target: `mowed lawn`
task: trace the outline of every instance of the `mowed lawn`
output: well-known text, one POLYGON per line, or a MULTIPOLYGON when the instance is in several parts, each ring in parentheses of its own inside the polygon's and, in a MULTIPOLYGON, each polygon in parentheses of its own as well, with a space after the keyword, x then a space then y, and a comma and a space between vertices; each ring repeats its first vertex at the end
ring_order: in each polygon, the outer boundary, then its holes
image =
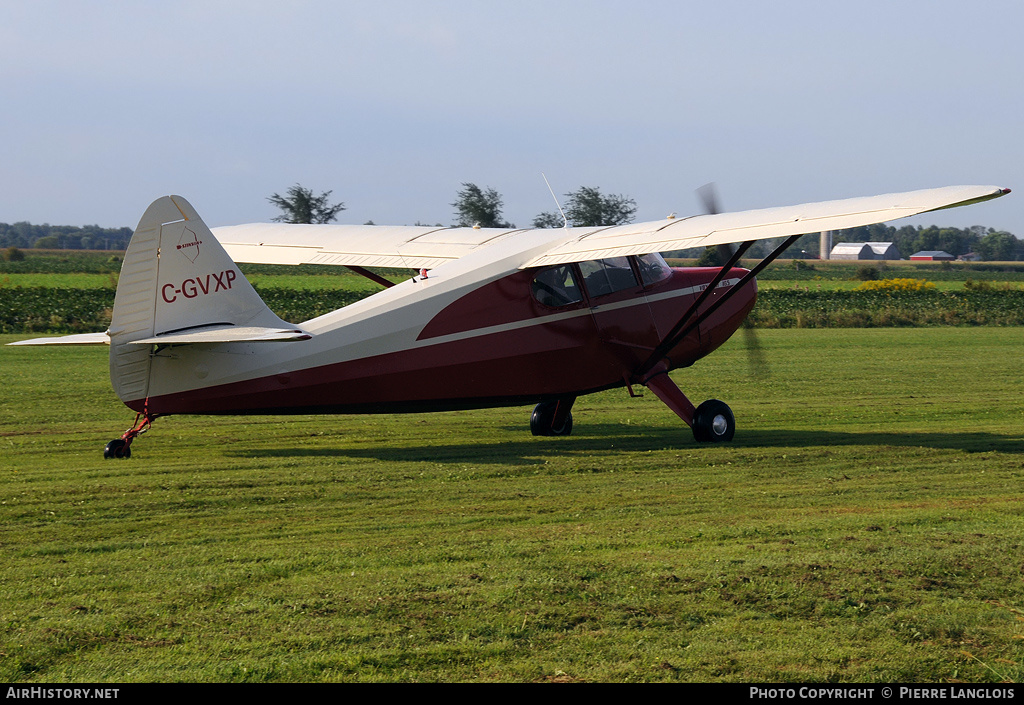
POLYGON ((526 407, 428 415, 161 419, 135 443, 129 461, 104 461, 101 450, 135 418, 109 389, 104 348, 0 348, 0 446, 0 679, 10 682, 145 681, 818 681, 862 682, 1019 681, 1024 677, 1024 328, 760 330, 766 369, 749 365, 742 336, 674 378, 694 401, 717 397, 733 406, 739 427, 733 444, 697 446, 687 428, 650 393, 633 400, 622 389, 579 399, 570 438, 533 438, 526 407))

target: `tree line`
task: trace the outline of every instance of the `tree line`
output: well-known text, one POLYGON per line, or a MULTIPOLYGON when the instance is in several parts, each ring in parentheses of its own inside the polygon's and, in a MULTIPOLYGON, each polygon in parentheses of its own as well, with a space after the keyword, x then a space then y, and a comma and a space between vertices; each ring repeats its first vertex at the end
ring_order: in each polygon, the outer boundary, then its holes
MULTIPOLYGON (((833 243, 877 241, 894 243, 904 259, 921 250, 941 250, 955 256, 975 253, 983 260, 1024 260, 1024 242, 1008 232, 977 226, 965 228, 907 226, 897 227, 881 224, 837 231, 833 235, 833 243)), ((132 234, 131 228, 102 228, 98 225, 70 226, 33 225, 25 222, 10 224, 0 223, 0 247, 60 249, 125 250, 132 234)), ((612 226, 633 222, 637 209, 636 200, 621 194, 605 194, 597 187, 582 187, 565 194, 559 210, 538 213, 528 227, 541 228, 612 226)), ((274 221, 289 223, 332 223, 346 207, 342 202, 331 203, 332 190, 318 193, 296 183, 282 194, 274 193, 266 199, 281 211, 274 221)), ((490 186, 481 187, 471 182, 463 182, 452 205, 455 227, 514 228, 503 216, 504 201, 500 193, 490 186)), ((802 236, 784 253, 786 257, 817 258, 819 251, 818 233, 802 236)), ((707 251, 699 249, 668 253, 680 257, 701 257, 706 264, 714 263, 716 257, 713 248, 707 251)), ((750 257, 762 257, 775 247, 773 240, 755 243, 749 252, 750 257)))
MULTIPOLYGON (((616 225, 632 222, 636 212, 635 200, 622 195, 605 195, 596 187, 583 187, 566 194, 564 213, 542 212, 531 221, 534 228, 553 228, 565 225, 586 227, 616 225)), ((454 227, 515 228, 514 224, 506 221, 503 216, 504 200, 497 190, 488 186, 482 188, 475 183, 463 182, 452 205, 454 209, 454 227)), ((331 190, 316 195, 311 189, 295 184, 286 191, 285 195, 274 193, 267 200, 282 211, 273 221, 297 224, 323 224, 333 222, 340 211, 345 210, 344 203, 330 203, 331 190)))
POLYGON ((892 242, 905 259, 920 251, 944 251, 957 257, 972 253, 977 254, 982 260, 1007 261, 1024 259, 1024 241, 1019 240, 1011 233, 981 226, 974 226, 964 229, 934 226, 903 226, 899 228, 882 224, 877 224, 837 232, 833 242, 892 242))
POLYGON ((27 222, 18 222, 12 224, 0 223, 0 249, 15 248, 64 249, 75 250, 111 250, 124 251, 133 233, 132 229, 127 227, 115 228, 103 228, 98 225, 74 226, 53 226, 48 224, 34 225, 27 222))

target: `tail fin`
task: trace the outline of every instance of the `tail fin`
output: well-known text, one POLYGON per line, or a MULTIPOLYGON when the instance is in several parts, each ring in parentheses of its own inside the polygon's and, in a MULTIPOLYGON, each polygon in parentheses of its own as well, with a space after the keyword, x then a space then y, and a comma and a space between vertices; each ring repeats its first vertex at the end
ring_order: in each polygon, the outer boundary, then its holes
POLYGON ((278 318, 264 303, 190 204, 181 196, 167 196, 157 200, 147 209, 134 233, 124 257, 110 325, 110 379, 119 397, 126 402, 146 399, 149 389, 151 344, 178 344, 307 339, 309 335, 278 318))

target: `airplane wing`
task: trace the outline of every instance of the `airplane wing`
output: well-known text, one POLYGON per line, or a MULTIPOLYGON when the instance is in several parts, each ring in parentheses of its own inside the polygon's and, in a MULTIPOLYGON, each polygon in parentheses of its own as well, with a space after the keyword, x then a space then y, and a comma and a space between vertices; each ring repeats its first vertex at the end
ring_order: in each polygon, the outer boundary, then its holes
MULTIPOLYGON (((520 268, 550 265, 628 255, 636 255, 856 227, 997 198, 1010 191, 993 186, 956 186, 941 188, 765 209, 697 216, 601 228, 571 228, 552 230, 552 247, 524 262, 520 268)), ((413 226, 378 226, 252 224, 213 228, 213 233, 236 262, 297 265, 302 263, 374 267, 433 268, 524 231, 512 229, 456 228, 413 226)))
POLYGON ((1010 190, 991 186, 955 186, 942 188, 756 210, 695 216, 687 218, 611 227, 569 239, 545 253, 525 263, 522 268, 701 247, 851 228, 883 222, 926 212, 986 201, 1006 194, 1010 190))
POLYGON ((420 226, 386 226, 250 224, 215 228, 211 230, 234 261, 246 263, 281 264, 317 264, 380 267, 432 268, 458 258, 479 247, 488 245, 522 230, 511 229, 455 228, 420 226))

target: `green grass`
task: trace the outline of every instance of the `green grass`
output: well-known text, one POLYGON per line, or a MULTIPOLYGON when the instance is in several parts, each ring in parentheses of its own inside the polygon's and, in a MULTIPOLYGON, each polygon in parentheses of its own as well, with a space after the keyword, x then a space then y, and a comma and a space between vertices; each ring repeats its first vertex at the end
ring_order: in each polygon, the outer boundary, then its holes
POLYGON ((697 446, 684 426, 650 394, 632 400, 621 390, 579 399, 571 438, 534 438, 528 434, 528 407, 428 415, 162 419, 134 444, 130 461, 103 461, 100 448, 133 420, 109 389, 103 350, 0 348, 6 383, 0 393, 0 550, 0 678, 9 682, 134 681, 833 681, 856 682, 1019 681, 1024 675, 1024 520, 1020 511, 1024 470, 1024 376, 1020 375, 1020 328, 897 330, 773 330, 760 333, 772 375, 751 377, 740 340, 674 377, 693 400, 717 396, 733 405, 740 429, 729 446, 697 446))

